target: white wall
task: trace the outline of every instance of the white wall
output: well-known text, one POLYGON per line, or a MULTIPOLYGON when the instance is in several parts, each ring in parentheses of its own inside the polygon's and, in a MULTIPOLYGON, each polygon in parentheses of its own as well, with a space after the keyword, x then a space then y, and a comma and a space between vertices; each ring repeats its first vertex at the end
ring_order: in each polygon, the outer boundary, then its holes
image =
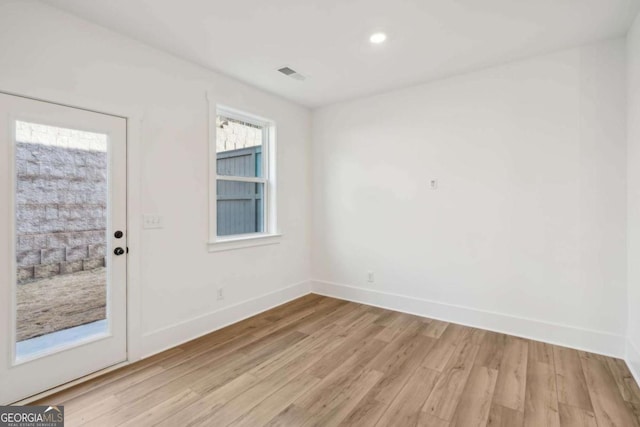
MULTIPOLYGON (((123 114, 133 111, 144 113, 143 137, 132 141, 139 156, 132 168, 139 173, 140 212, 164 215, 164 230, 129 230, 139 235, 140 280, 130 284, 135 296, 131 310, 135 356, 147 355, 308 291, 311 237, 314 244, 312 274, 316 291, 601 352, 622 355, 626 323, 626 161, 625 40, 613 40, 488 69, 382 95, 320 109, 313 113, 314 150, 310 152, 309 111, 276 97, 175 58, 31 0, 0 0, 0 90, 123 114), (207 253, 207 90, 212 90, 222 103, 278 121, 279 219, 284 236, 280 245, 213 253, 207 253), (215 289, 222 284, 227 289, 225 302, 216 301, 215 289), (438 191, 429 190, 430 179, 439 181, 438 191), (367 271, 375 272, 375 283, 366 282, 367 271), (309 217, 313 217, 313 237, 309 229, 309 217), (308 170, 314 170, 312 186, 308 170)), ((640 274, 630 265, 630 341, 639 345, 640 274)), ((630 120, 629 179, 640 166, 637 126, 630 120)), ((633 216, 640 208, 640 187, 629 186, 629 227, 640 229, 633 216)), ((638 69, 638 22, 629 43, 633 71, 638 69)), ((631 113, 638 116, 637 79, 632 79, 631 113)), ((630 254, 640 242, 640 230, 629 242, 630 254)))
POLYGON ((636 18, 627 38, 628 76, 628 171, 628 228, 629 232, 628 243, 628 304, 629 308, 628 333, 629 340, 627 352, 627 360, 638 381, 640 382, 640 15, 636 18))
POLYGON ((623 355, 626 323, 626 153, 625 40, 617 39, 487 69, 411 88, 319 109, 313 113, 313 265, 314 289, 324 293, 610 354, 623 355), (430 179, 438 179, 438 190, 429 190, 430 179), (367 283, 367 271, 375 272, 375 283, 367 283))
POLYGON ((139 223, 139 213, 163 214, 166 228, 159 230, 129 230, 140 235, 140 245, 132 256, 140 260, 140 281, 130 283, 134 305, 130 310, 133 334, 130 338, 135 356, 148 354, 217 328, 224 324, 307 292, 310 267, 309 188, 310 114, 308 110, 266 93, 173 57, 37 2, 0 0, 0 90, 126 115, 132 111, 144 114, 142 139, 130 141, 140 154, 138 162, 130 167, 140 175, 132 184, 140 187, 140 208, 134 222, 139 223), (221 103, 275 120, 278 127, 278 215, 283 236, 281 244, 210 254, 207 250, 208 226, 208 107, 205 93, 211 89, 221 103), (225 301, 216 301, 217 286, 225 286, 225 301))

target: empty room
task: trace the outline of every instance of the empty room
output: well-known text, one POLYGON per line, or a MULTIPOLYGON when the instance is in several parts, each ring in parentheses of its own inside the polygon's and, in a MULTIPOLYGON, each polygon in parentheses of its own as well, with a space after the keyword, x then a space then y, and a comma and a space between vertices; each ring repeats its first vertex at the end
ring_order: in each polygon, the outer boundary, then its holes
POLYGON ((640 427, 640 0, 0 0, 0 427, 125 426, 485 426, 640 427))

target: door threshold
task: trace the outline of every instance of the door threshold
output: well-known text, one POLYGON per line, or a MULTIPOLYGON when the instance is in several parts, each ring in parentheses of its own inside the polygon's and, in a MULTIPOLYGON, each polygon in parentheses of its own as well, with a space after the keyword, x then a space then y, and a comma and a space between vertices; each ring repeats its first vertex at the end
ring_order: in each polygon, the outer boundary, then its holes
POLYGON ((106 319, 102 319, 97 321, 53 332, 16 343, 16 357, 15 364, 23 363, 38 358, 42 357, 92 342, 98 339, 109 337, 109 326, 106 319))
POLYGON ((75 386, 126 366, 131 363, 128 361, 124 361, 100 370, 63 384, 45 391, 10 404, 12 406, 25 406, 42 399, 75 386))

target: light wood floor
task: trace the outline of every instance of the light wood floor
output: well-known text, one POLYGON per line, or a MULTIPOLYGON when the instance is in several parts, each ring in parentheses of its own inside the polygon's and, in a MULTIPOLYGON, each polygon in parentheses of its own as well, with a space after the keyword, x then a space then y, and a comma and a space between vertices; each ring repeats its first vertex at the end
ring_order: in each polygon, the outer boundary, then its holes
POLYGON ((201 338, 47 398, 39 404, 65 404, 66 425, 113 426, 117 425, 208 426, 312 425, 411 426, 640 426, 640 391, 623 361, 561 347, 315 295, 309 295, 201 338))

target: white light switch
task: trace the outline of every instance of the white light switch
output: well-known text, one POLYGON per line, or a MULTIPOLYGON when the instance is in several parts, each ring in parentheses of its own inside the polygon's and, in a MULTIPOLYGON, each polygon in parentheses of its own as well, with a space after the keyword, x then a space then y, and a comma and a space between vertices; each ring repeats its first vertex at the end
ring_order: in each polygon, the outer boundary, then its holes
POLYGON ((146 229, 159 229, 163 228, 163 217, 159 215, 143 215, 143 228, 146 229))

